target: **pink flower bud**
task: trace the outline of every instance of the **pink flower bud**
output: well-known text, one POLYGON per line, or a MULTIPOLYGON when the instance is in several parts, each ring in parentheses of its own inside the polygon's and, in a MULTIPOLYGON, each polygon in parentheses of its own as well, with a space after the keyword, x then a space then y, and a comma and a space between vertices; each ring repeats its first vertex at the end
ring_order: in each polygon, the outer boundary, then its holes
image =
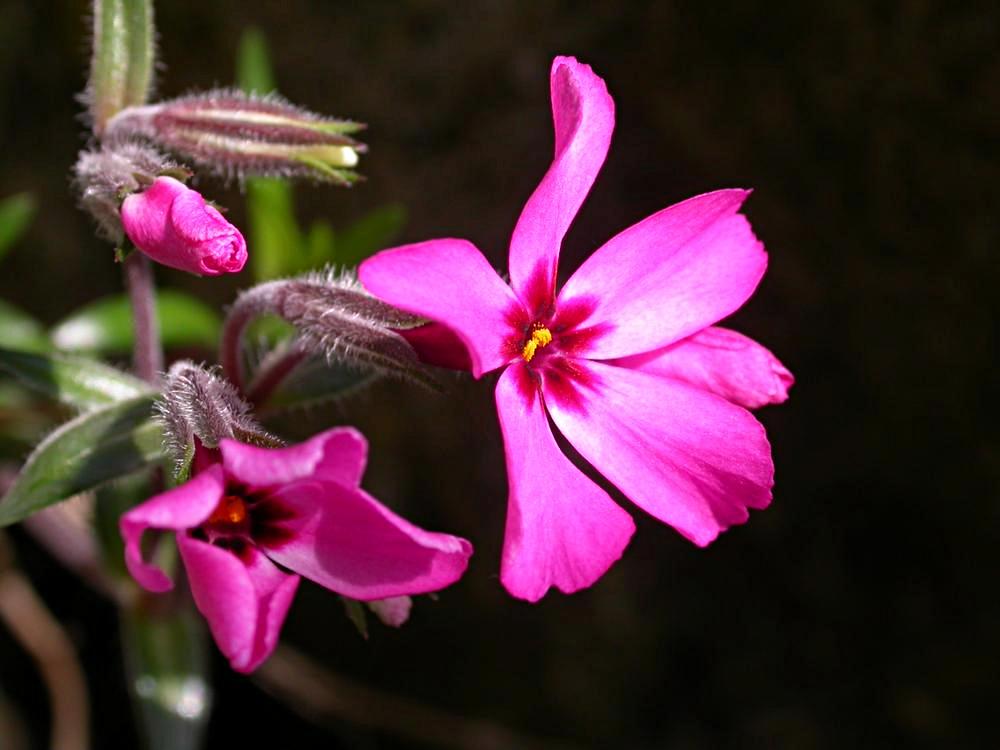
POLYGON ((245 241, 240 231, 226 220, 214 207, 207 205, 201 194, 170 177, 158 177, 148 190, 128 196, 121 205, 121 219, 126 234, 138 249, 157 262, 170 267, 201 275, 219 275, 223 273, 240 271, 246 262, 247 254, 245 241))

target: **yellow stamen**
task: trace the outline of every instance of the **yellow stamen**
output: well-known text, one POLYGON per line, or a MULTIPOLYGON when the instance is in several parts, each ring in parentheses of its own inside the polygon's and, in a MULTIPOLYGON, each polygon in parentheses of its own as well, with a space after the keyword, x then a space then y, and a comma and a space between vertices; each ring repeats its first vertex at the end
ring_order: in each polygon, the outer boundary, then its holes
POLYGON ((526 362, 530 362, 535 355, 536 351, 539 347, 544 347, 551 343, 553 339, 551 332, 543 326, 538 326, 532 332, 531 337, 525 344, 522 350, 522 356, 526 362))

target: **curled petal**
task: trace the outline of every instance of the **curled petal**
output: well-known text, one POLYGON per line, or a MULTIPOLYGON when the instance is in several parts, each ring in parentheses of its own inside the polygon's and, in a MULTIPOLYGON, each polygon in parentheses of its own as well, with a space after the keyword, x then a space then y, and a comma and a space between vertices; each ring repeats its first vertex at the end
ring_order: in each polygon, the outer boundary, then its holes
POLYGON ((587 311, 586 317, 577 324, 580 330, 592 329, 601 331, 579 355, 594 359, 617 358, 654 350, 689 336, 734 312, 751 296, 766 269, 767 256, 744 216, 736 213, 749 193, 743 190, 721 190, 692 198, 660 211, 618 234, 590 256, 566 283, 559 295, 558 307, 575 307, 587 311))
POLYGON ((471 370, 471 362, 467 349, 458 336, 445 326, 438 323, 429 323, 415 328, 400 330, 399 334, 413 347, 421 361, 427 364, 455 370, 471 370))
POLYGON ((198 526, 208 518, 224 495, 225 483, 222 466, 213 465, 184 484, 153 497, 123 514, 119 522, 120 532, 125 543, 125 561, 130 574, 146 589, 155 592, 167 591, 172 588, 172 582, 160 568, 144 561, 141 546, 142 536, 146 529, 171 530, 181 531, 198 526))
POLYGON ((748 508, 762 509, 770 503, 774 469, 764 429, 749 412, 717 396, 684 383, 606 364, 578 360, 575 390, 570 398, 563 383, 556 391, 545 381, 546 404, 556 425, 577 450, 628 497, 648 513, 670 525, 699 546, 707 545, 724 529, 748 520, 748 508))
POLYGON ((509 347, 515 325, 529 323, 517 298, 475 246, 465 240, 441 239, 386 250, 363 262, 359 268, 359 278, 368 291, 390 304, 445 325, 461 339, 471 358, 473 375, 477 377, 504 364, 518 353, 509 347))
POLYGON ((329 482, 299 481, 280 488, 270 496, 272 524, 257 541, 272 559, 293 571, 344 596, 363 601, 436 591, 454 583, 464 572, 473 547, 466 540, 445 534, 427 532, 411 524, 359 489, 329 482))
POLYGON ((553 300, 559 252, 563 238, 590 189, 606 157, 614 127, 614 104, 603 81, 590 67, 571 57, 557 57, 552 64, 550 82, 555 138, 555 154, 551 166, 523 209, 511 239, 509 265, 512 286, 529 312, 536 318, 553 300))
POLYGON ((710 327, 663 349, 614 361, 613 364, 660 376, 683 381, 716 394, 739 406, 751 409, 784 402, 788 397, 788 389, 794 384, 794 377, 769 350, 747 337, 734 331, 719 327, 710 327))
POLYGON ((254 671, 274 650, 283 623, 299 582, 299 576, 284 574, 258 550, 250 545, 241 548, 240 555, 179 533, 177 537, 178 546, 187 571, 192 594, 196 605, 207 621, 216 643, 235 671, 246 673, 254 671))
POLYGON ((253 446, 229 439, 222 440, 219 446, 227 475, 250 488, 265 488, 284 484, 308 477, 320 480, 327 480, 350 486, 358 486, 365 469, 367 454, 367 441, 361 433, 350 427, 339 427, 322 432, 299 444, 284 448, 271 449, 253 446))
POLYGON ((630 516, 567 459, 554 440, 537 386, 525 367, 516 364, 505 371, 498 382, 496 400, 504 441, 510 487, 500 580, 513 596, 537 602, 552 585, 567 594, 589 586, 599 579, 622 554, 634 531, 634 524, 630 516))

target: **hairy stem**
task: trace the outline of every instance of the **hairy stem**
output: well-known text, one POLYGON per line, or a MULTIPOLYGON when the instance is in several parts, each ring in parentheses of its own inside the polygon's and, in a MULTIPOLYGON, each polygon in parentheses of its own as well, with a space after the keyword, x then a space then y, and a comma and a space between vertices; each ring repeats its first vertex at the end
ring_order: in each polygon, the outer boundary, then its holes
POLYGON ((150 260, 140 252, 133 252, 125 261, 125 270, 126 284, 133 314, 134 328, 134 346, 133 365, 137 376, 155 385, 164 367, 164 358, 160 338, 155 302, 155 290, 152 266, 150 260))

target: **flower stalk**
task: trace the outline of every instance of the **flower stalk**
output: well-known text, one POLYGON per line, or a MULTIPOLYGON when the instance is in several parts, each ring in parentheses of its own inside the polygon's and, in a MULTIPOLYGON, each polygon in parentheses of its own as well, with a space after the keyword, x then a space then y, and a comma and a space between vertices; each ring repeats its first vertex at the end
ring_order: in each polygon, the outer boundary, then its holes
POLYGON ((152 265, 149 259, 140 253, 133 253, 124 261, 125 277, 128 294, 133 311, 134 331, 133 366, 137 375, 148 382, 155 385, 164 366, 164 357, 161 343, 156 310, 154 281, 152 265))

